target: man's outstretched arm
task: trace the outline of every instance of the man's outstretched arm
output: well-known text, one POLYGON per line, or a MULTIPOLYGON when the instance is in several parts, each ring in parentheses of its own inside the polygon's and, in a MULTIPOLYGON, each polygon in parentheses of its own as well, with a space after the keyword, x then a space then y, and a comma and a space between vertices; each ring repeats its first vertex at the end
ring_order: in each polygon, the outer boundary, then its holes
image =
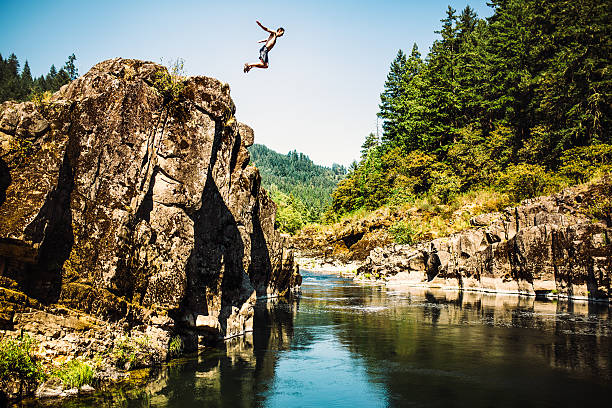
POLYGON ((256 21, 256 22, 262 29, 271 34, 274 32, 272 31, 266 27, 262 25, 259 21, 256 21))

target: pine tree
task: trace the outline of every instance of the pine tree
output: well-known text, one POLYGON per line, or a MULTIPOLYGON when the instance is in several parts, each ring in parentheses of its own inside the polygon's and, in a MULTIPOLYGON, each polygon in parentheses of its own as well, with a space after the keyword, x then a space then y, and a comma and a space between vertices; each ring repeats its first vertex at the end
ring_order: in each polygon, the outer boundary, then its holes
POLYGON ((49 90, 54 91, 52 90, 56 88, 56 84, 57 70, 54 64, 52 64, 48 73, 45 78, 45 86, 44 90, 49 90))
POLYGON ((399 107, 399 121, 398 119, 399 136, 397 145, 404 149, 406 152, 418 149, 424 149, 430 144, 429 135, 429 128, 427 108, 424 97, 425 89, 425 79, 423 73, 424 64, 421 57, 417 44, 415 43, 409 56, 406 63, 406 67, 402 84, 402 89, 399 107))
POLYGON ((531 71, 534 65, 530 60, 530 50, 535 39, 529 28, 530 22, 533 17, 533 11, 530 6, 531 0, 491 0, 491 4, 495 10, 494 15, 488 19, 489 23, 490 34, 487 46, 487 86, 485 90, 491 117, 498 120, 503 120, 515 128, 517 140, 513 143, 517 148, 528 136, 528 132, 532 125, 532 112, 527 108, 533 95, 533 75, 531 71))
POLYGON ((19 99, 22 100, 28 97, 31 92, 33 85, 33 80, 31 74, 31 72, 28 61, 26 60, 24 67, 21 73, 21 87, 20 85, 21 90, 19 99))
POLYGON ((78 76, 78 70, 74 62, 76 58, 74 53, 69 56, 67 61, 65 64, 64 69, 66 72, 70 81, 75 80, 78 76))
POLYGON ((558 155, 567 147, 612 142, 610 130, 612 118, 612 71, 610 67, 610 55, 612 55, 612 42, 610 38, 610 28, 612 24, 612 8, 609 2, 604 0, 583 0, 577 1, 558 0, 545 2, 544 6, 537 9, 539 41, 533 51, 535 59, 539 62, 538 85, 531 109, 536 110, 538 124, 544 127, 551 138, 546 142, 548 149, 558 155))
POLYGON ((457 39, 459 44, 467 40, 464 38, 468 36, 474 31, 478 22, 478 18, 476 12, 468 5, 462 11, 458 19, 457 26, 457 39))
POLYGON ((398 123, 400 119, 399 112, 400 99, 403 87, 404 75, 406 68, 406 57, 403 51, 400 49, 390 67, 384 87, 384 91, 380 96, 381 102, 379 106, 380 110, 378 116, 383 119, 383 141, 393 141, 397 140, 399 131, 398 127, 398 123))
POLYGON ((13 52, 9 57, 7 61, 8 70, 8 74, 9 76, 10 74, 11 78, 16 78, 18 77, 19 67, 19 62, 16 55, 13 52))
POLYGON ((22 82, 23 80, 25 84, 30 84, 32 81, 32 77, 31 72, 28 61, 26 59, 21 75, 22 82))
POLYGON ((76 58, 73 53, 68 59, 64 67, 58 71, 54 65, 52 65, 47 75, 33 79, 28 60, 26 60, 23 69, 20 73, 20 64, 16 55, 13 52, 8 59, 3 59, 0 54, 0 102, 8 100, 23 101, 28 99, 34 91, 34 93, 48 91, 55 92, 62 86, 68 83, 79 75, 74 62, 76 58))
POLYGON ((430 136, 437 142, 429 149, 442 155, 448 144, 452 143, 455 139, 457 129, 459 112, 458 101, 457 64, 458 46, 456 20, 457 22, 456 10, 449 6, 446 12, 446 18, 442 19, 442 29, 435 32, 441 34, 441 39, 434 42, 428 57, 427 72, 428 83, 426 85, 427 92, 426 99, 431 122, 430 136))
POLYGON ((378 137, 373 133, 371 133, 367 136, 366 136, 365 140, 361 147, 361 157, 362 159, 366 157, 372 149, 376 148, 379 144, 379 142, 378 137))
POLYGON ((13 52, 5 62, 4 75, 4 79, 2 87, 2 100, 10 100, 8 99, 16 100, 20 100, 20 88, 19 66, 19 62, 15 54, 13 52))
POLYGON ((490 131, 489 121, 485 114, 485 104, 483 94, 483 84, 488 80, 483 75, 486 65, 486 60, 485 46, 488 34, 486 23, 478 18, 474 10, 467 6, 460 15, 457 24, 458 34, 456 74, 458 112, 457 127, 462 128, 470 125, 490 131))

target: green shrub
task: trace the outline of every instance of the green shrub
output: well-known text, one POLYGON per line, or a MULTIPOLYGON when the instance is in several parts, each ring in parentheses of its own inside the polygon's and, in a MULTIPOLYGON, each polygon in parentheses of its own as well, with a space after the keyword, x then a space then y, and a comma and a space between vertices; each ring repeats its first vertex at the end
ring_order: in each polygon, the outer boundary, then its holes
POLYGON ((519 202, 525 199, 551 193, 557 191, 568 183, 563 178, 547 173, 545 169, 539 165, 527 164, 511 165, 504 172, 500 174, 497 180, 497 188, 503 192, 507 192, 513 201, 519 202))
POLYGON ((35 151, 34 144, 32 140, 22 135, 15 135, 11 140, 9 144, 9 151, 8 155, 9 159, 9 166, 12 168, 16 168, 26 164, 33 155, 35 151))
POLYGON ((169 346, 168 350, 171 357, 177 357, 181 355, 183 351, 184 347, 184 345, 183 341, 180 336, 177 335, 172 338, 169 344, 169 346))
POLYGON ((410 222, 403 221, 399 221, 394 224, 389 228, 389 232, 392 236, 395 242, 401 244, 410 244, 414 243, 418 236, 418 232, 416 230, 410 222))
POLYGON ((303 203, 299 200, 295 198, 292 194, 288 195, 280 191, 276 185, 272 184, 269 191, 270 196, 277 206, 275 225, 275 228, 282 232, 293 234, 305 225, 305 220, 302 218, 306 210, 303 203))
POLYGON ((28 335, 24 335, 17 339, 4 339, 0 340, 0 379, 6 379, 11 378, 32 381, 41 381, 44 377, 44 372, 40 363, 33 354, 32 349, 33 341, 28 335))
POLYGON ((30 101, 34 103, 35 107, 42 113, 44 113, 50 104, 52 95, 53 95, 51 91, 42 91, 39 90, 31 92, 33 93, 30 96, 30 101))
POLYGON ((432 179, 434 180, 430 189, 430 193, 438 198, 444 204, 448 204, 451 200, 455 198, 460 191, 461 187, 461 180, 456 176, 448 172, 440 173, 435 172, 432 179))
POLYGON ((86 384, 90 385, 93 383, 94 375, 94 370, 90 365, 82 361, 74 359, 63 365, 53 373, 53 376, 58 377, 66 388, 79 388, 86 384))
POLYGON ((606 144, 600 144, 591 146, 577 147, 566 151, 561 157, 561 165, 559 169, 561 174, 576 182, 584 182, 590 179, 599 172, 608 172, 612 171, 612 145, 606 144))
POLYGON ((581 211, 592 218, 598 220, 604 220, 612 224, 612 181, 609 176, 605 176, 603 179, 601 184, 597 185, 593 188, 593 193, 584 204, 585 204, 581 211))
POLYGON ((184 63, 183 59, 179 59, 170 62, 169 69, 161 69, 155 73, 155 77, 153 83, 153 87, 164 97, 164 105, 168 106, 174 113, 183 113, 182 105, 184 85, 183 81, 184 73, 183 71, 184 63))

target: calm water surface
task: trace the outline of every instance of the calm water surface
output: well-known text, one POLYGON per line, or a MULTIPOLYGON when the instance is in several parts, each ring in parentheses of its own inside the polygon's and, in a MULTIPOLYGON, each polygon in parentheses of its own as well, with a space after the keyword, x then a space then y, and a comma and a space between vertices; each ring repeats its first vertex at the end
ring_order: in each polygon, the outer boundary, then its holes
POLYGON ((327 276, 303 271, 304 280, 301 299, 294 302, 261 303, 256 309, 255 334, 228 343, 225 350, 207 351, 164 368, 151 383, 141 389, 102 394, 91 398, 65 401, 63 406, 84 407, 122 406, 127 407, 385 407, 389 406, 440 407, 464 406, 479 407, 503 407, 584 406, 588 403, 609 403, 612 396, 612 319, 609 306, 600 304, 556 302, 522 297, 363 285, 335 276, 327 276))

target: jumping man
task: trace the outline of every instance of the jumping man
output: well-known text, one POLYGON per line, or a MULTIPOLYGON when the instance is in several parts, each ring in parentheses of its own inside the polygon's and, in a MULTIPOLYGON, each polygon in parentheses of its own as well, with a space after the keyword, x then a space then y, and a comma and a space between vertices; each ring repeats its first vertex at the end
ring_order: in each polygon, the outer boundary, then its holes
POLYGON ((276 42, 277 38, 283 36, 285 30, 281 27, 274 31, 271 30, 262 25, 259 21, 255 21, 262 29, 270 34, 268 38, 265 40, 258 41, 258 43, 265 43, 260 50, 260 56, 259 58, 261 62, 252 64, 245 63, 244 68, 245 73, 249 72, 251 68, 255 67, 264 69, 268 68, 268 53, 274 46, 276 42))

